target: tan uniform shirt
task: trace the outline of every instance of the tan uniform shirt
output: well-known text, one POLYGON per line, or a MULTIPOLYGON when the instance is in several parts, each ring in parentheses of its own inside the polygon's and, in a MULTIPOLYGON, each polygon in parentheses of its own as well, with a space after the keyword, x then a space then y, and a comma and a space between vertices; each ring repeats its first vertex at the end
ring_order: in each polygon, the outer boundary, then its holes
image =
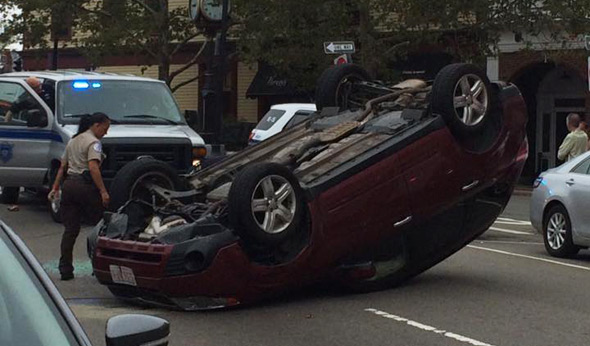
POLYGON ((576 130, 568 134, 559 148, 558 155, 558 159, 568 161, 585 152, 587 147, 588 140, 588 136, 584 131, 580 130, 576 130))
POLYGON ((68 163, 68 174, 82 174, 84 171, 89 170, 89 161, 94 160, 102 161, 103 157, 101 143, 94 135, 90 129, 69 141, 66 147, 63 159, 68 163))

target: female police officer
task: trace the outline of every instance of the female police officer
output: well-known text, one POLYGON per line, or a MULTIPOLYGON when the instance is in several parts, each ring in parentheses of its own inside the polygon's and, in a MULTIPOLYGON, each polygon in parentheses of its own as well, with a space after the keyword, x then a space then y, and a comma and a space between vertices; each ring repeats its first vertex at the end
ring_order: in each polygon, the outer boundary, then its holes
POLYGON ((91 115, 84 115, 80 120, 78 132, 68 143, 58 172, 51 191, 48 197, 52 200, 58 194, 61 180, 65 175, 65 180, 63 184, 60 209, 62 213, 62 218, 65 229, 61 242, 61 255, 59 263, 59 268, 62 280, 69 280, 74 278, 72 260, 75 241, 80 231, 81 215, 85 216, 93 223, 97 223, 100 219, 104 210, 108 205, 110 198, 103 181, 100 170, 100 164, 103 158, 102 147, 100 140, 108 131, 110 124, 110 120, 108 116, 102 113, 95 113, 91 115))

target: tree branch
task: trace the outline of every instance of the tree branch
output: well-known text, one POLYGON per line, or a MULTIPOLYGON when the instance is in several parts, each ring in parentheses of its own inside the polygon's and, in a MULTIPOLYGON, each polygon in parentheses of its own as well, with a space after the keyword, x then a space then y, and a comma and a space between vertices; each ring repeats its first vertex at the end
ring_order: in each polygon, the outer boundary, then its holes
POLYGON ((200 77, 198 76, 196 76, 190 79, 180 83, 172 88, 171 89, 171 90, 173 93, 180 88, 193 82, 199 79, 200 77))
POLYGON ((149 12, 154 16, 156 16, 157 12, 146 4, 144 1, 145 0, 133 0, 131 1, 137 4, 143 8, 147 11, 149 12))
POLYGON ((100 15, 110 18, 113 18, 113 15, 110 13, 101 9, 102 10, 93 10, 85 7, 81 5, 77 5, 76 7, 81 10, 88 13, 100 15))
POLYGON ((176 44, 175 47, 170 55, 173 56, 189 42, 189 41, 198 36, 202 33, 198 32, 194 34, 187 37, 182 41, 176 44))
MULTIPOLYGON (((135 38, 136 34, 132 31, 126 28, 125 27, 124 31, 129 34, 132 40, 136 42, 144 50, 151 56, 157 59, 159 55, 152 51, 147 44, 135 38)), ((76 7, 88 13, 99 15, 112 19, 115 17, 112 14, 106 11, 102 10, 93 10, 80 5, 76 7)))
MULTIPOLYGON (((148 54, 154 58, 158 59, 159 57, 159 55, 153 51, 151 49, 146 43, 141 41, 141 40, 133 38, 133 39, 138 45, 142 47, 142 49, 146 51, 148 54)), ((125 31, 131 35, 133 35, 135 34, 131 31, 127 29, 125 31)))
POLYGON ((173 79, 181 73, 185 71, 189 68, 197 63, 199 58, 201 54, 204 50, 208 42, 206 40, 206 42, 202 44, 201 48, 199 50, 191 60, 186 65, 171 73, 170 72, 169 79, 169 83, 171 83, 173 79))

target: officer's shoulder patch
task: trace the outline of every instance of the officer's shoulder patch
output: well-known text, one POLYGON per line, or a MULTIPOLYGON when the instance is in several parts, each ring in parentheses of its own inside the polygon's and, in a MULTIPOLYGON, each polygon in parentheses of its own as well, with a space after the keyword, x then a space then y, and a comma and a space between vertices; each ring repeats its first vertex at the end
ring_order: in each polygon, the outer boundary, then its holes
POLYGON ((94 151, 96 151, 98 153, 102 153, 102 145, 100 141, 98 141, 94 143, 93 147, 94 151))

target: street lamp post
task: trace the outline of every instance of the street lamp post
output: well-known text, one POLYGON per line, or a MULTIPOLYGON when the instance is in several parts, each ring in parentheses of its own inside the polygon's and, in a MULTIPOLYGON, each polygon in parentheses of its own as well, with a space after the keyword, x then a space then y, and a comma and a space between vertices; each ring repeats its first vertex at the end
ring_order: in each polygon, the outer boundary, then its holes
POLYGON ((223 86, 227 68, 227 56, 226 45, 228 25, 229 0, 223 0, 222 5, 222 14, 220 23, 211 27, 209 31, 210 37, 215 36, 215 44, 213 54, 209 55, 206 66, 204 85, 201 93, 203 102, 204 121, 208 130, 211 131, 211 141, 215 144, 220 144, 223 126, 222 122, 224 110, 223 86))

